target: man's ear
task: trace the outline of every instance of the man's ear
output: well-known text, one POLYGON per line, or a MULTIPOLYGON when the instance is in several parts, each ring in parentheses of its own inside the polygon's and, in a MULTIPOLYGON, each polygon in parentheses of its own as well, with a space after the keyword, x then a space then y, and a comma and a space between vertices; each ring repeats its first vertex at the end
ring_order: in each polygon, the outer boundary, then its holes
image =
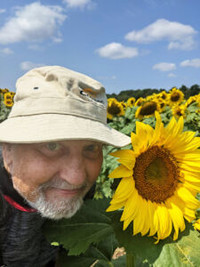
POLYGON ((4 143, 2 146, 2 151, 4 166, 9 173, 11 173, 12 166, 13 160, 12 153, 13 148, 12 144, 4 143))

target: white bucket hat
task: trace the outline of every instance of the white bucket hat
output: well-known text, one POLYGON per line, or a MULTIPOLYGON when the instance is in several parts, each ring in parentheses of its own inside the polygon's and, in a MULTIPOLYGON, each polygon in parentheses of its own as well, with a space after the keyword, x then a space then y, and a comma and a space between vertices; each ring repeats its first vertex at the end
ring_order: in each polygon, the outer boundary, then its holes
POLYGON ((85 140, 83 139, 98 141, 115 146, 120 147, 127 145, 132 141, 129 137, 115 130, 107 125, 107 101, 104 87, 97 81, 87 76, 60 66, 46 66, 31 70, 17 80, 16 87, 16 94, 14 98, 14 104, 8 118, 0 124, 0 142, 15 143, 37 143, 53 141, 72 140, 85 140))

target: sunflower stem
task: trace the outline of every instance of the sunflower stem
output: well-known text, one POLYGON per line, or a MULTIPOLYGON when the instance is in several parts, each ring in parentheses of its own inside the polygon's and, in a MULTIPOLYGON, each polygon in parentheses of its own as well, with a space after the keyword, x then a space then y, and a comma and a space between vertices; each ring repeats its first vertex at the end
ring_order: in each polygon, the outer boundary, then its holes
POLYGON ((126 267, 134 267, 135 266, 134 261, 134 255, 129 253, 127 253, 126 256, 126 267))

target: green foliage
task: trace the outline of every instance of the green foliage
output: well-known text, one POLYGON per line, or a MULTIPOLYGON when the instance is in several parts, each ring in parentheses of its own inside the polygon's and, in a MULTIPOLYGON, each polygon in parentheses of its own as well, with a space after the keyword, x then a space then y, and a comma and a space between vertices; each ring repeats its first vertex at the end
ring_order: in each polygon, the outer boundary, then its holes
POLYGON ((79 255, 84 252, 88 249, 90 244, 95 244, 105 238, 111 233, 113 233, 111 226, 111 222, 110 218, 105 215, 105 210, 108 205, 108 201, 92 201, 88 200, 83 206, 81 210, 77 214, 77 215, 68 220, 64 219, 54 222, 49 221, 46 225, 46 231, 51 242, 59 242, 69 251, 68 255, 79 255), (59 235, 59 232, 63 234, 59 235))
MULTIPOLYGON (((147 236, 141 237, 141 235, 132 236, 132 226, 128 227, 127 231, 122 231, 122 224, 118 223, 119 224, 114 224, 116 236, 120 244, 123 244, 125 248, 127 253, 131 253, 135 256, 135 260, 136 266, 153 266, 157 267, 164 266, 199 266, 200 264, 199 254, 200 246, 200 234, 194 230, 191 224, 186 223, 186 227, 185 231, 179 234, 179 239, 173 242, 172 235, 168 238, 164 240, 162 240, 157 244, 155 244, 155 239, 147 236)), ((117 213, 115 221, 119 221, 119 216, 117 213)))
POLYGON ((157 267, 164 266, 200 266, 199 254, 200 246, 200 235, 191 225, 186 223, 186 230, 179 234, 179 240, 173 241, 172 236, 156 244, 154 238, 146 236, 142 237, 139 233, 135 236, 132 235, 132 223, 125 232, 122 229, 122 223, 120 222, 121 212, 119 211, 106 213, 105 210, 108 207, 109 199, 102 199, 100 200, 90 200, 86 202, 78 213, 71 219, 65 219, 58 222, 48 222, 45 227, 45 231, 47 236, 50 241, 59 242, 64 248, 60 256, 59 262, 61 267, 69 266, 78 267, 87 267, 96 262, 95 267, 121 267, 126 266, 126 256, 121 257, 116 260, 112 258, 114 252, 117 247, 125 247, 127 255, 134 255, 135 266, 153 266, 157 267))
POLYGON ((3 102, 3 95, 4 94, 0 93, 0 122, 4 121, 8 116, 10 112, 11 109, 10 108, 5 106, 3 102))
POLYGON ((121 263, 121 259, 117 260, 112 259, 112 255, 119 244, 116 238, 112 224, 111 214, 106 213, 105 210, 108 207, 109 199, 105 199, 101 200, 87 200, 75 216, 70 219, 64 219, 56 222, 52 221, 49 221, 45 224, 44 231, 47 237, 50 242, 57 242, 62 245, 64 249, 62 251, 59 258, 59 266, 63 267, 67 266, 80 267, 86 267, 97 261, 99 262, 94 266, 113 266, 118 267, 121 263))
POLYGON ((196 103, 194 103, 190 105, 187 109, 187 116, 185 120, 184 126, 184 130, 189 130, 197 132, 198 137, 199 136, 200 122, 200 114, 198 112, 199 108, 196 103))
POLYGON ((63 250, 59 258, 58 262, 58 266, 63 267, 67 267, 71 266, 76 267, 87 267, 92 266, 93 263, 96 267, 121 267, 125 266, 126 258, 127 257, 123 256, 117 259, 112 259, 112 254, 108 254, 104 252, 107 246, 108 245, 112 246, 110 238, 106 238, 104 241, 99 243, 96 247, 91 245, 89 249, 83 254, 79 256, 68 256, 66 252, 66 251, 63 250))

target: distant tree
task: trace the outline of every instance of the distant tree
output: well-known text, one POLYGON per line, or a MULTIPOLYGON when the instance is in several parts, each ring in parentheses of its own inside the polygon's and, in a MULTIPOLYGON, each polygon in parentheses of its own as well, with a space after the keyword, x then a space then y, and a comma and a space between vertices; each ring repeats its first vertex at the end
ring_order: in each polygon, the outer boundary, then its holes
MULTIPOLYGON (((157 94, 163 91, 166 91, 167 93, 167 90, 162 88, 158 89, 155 89, 147 88, 145 89, 131 89, 122 91, 121 90, 119 94, 111 93, 113 94, 107 94, 107 97, 110 98, 115 98, 119 101, 126 101, 131 97, 135 97, 136 100, 141 97, 145 98, 148 96, 153 94, 153 93, 157 94)), ((178 89, 180 90, 184 93, 185 99, 188 99, 189 97, 200 93, 200 86, 196 84, 194 84, 189 88, 184 85, 183 85, 178 89)), ((171 90, 173 88, 172 86, 171 90)))
POLYGON ((117 98, 117 95, 114 93, 110 94, 107 94, 107 98, 117 98))
POLYGON ((188 99, 190 95, 190 93, 189 88, 184 85, 183 85, 178 89, 183 92, 185 99, 188 99))
POLYGON ((196 95, 200 93, 200 86, 196 84, 195 84, 191 86, 190 89, 190 96, 192 96, 196 95))

